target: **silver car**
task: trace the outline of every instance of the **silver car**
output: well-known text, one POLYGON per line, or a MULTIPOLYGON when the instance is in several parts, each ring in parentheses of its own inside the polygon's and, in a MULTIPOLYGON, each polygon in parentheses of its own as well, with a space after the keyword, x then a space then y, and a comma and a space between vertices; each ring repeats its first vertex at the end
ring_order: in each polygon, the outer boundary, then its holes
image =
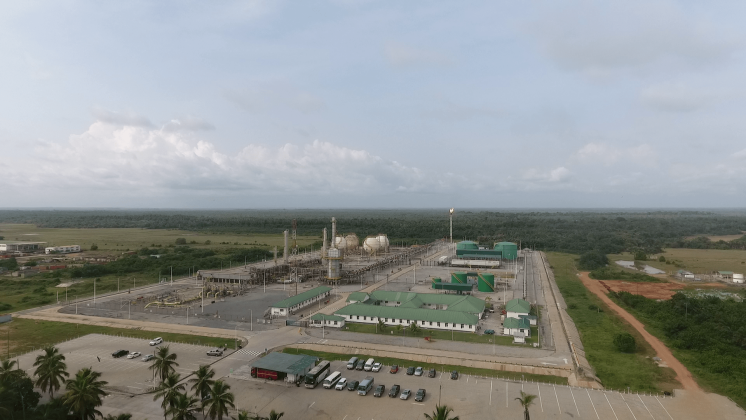
POLYGON ((411 393, 411 391, 410 389, 406 389, 401 392, 400 399, 405 400, 406 400, 410 397, 411 393))
POLYGON ((154 355, 152 354, 148 354, 148 355, 143 356, 141 360, 145 362, 152 360, 154 357, 154 355))
POLYGON ((424 371, 422 367, 417 367, 414 374, 416 376, 422 376, 424 371))

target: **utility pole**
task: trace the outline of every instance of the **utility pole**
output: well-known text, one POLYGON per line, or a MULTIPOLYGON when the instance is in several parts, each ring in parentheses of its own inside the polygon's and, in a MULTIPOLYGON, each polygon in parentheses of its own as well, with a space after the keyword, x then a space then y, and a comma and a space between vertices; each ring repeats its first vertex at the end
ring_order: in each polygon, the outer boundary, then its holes
POLYGON ((450 242, 453 243, 453 237, 452 220, 454 212, 454 208, 452 208, 449 210, 450 222, 450 242))

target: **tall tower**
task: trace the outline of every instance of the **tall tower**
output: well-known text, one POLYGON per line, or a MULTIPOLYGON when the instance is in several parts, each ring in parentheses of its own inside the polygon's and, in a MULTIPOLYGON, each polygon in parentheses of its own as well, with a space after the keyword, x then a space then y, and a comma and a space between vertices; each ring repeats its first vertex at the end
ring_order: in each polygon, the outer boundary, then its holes
POLYGON ((341 278, 341 271, 342 253, 337 247, 335 239, 337 230, 336 227, 336 220, 333 216, 332 221, 332 239, 331 248, 327 252, 327 256, 328 270, 326 280, 336 284, 341 278))

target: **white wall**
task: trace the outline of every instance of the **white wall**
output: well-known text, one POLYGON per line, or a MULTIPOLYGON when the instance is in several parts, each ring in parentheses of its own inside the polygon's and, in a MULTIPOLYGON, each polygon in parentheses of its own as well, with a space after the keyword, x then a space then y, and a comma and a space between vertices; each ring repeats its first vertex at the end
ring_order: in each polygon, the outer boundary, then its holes
POLYGON ((323 325, 322 324, 321 320, 314 320, 309 322, 309 326, 321 328, 323 326, 323 327, 340 328, 344 326, 345 325, 345 321, 344 320, 338 321, 336 321, 336 326, 334 320, 327 320, 329 319, 325 320, 325 325, 323 325))
POLYGON ((529 313, 527 311, 526 313, 522 312, 514 312, 508 311, 506 317, 507 318, 514 318, 518 319, 519 317, 519 315, 529 315, 529 313))
MULTIPOLYGON (((291 314, 301 309, 317 302, 325 299, 331 295, 331 291, 327 291, 317 296, 300 303, 289 308, 291 314)), ((270 312, 274 315, 278 315, 283 316, 287 315, 284 308, 280 308, 272 307, 270 312)))
MULTIPOLYGON (((476 326, 474 325, 465 324, 461 327, 462 324, 456 324, 448 323, 448 327, 446 327, 446 323, 441 322, 439 327, 435 321, 430 326, 430 322, 422 321, 415 321, 419 327, 427 329, 472 332, 476 331, 476 326)), ((379 321, 377 317, 367 317, 360 315, 358 320, 356 315, 339 315, 344 317, 349 322, 371 324, 378 324, 379 321)), ((401 325, 407 328, 410 324, 410 320, 401 319, 403 320, 389 318, 385 323, 388 326, 392 326, 401 325)))

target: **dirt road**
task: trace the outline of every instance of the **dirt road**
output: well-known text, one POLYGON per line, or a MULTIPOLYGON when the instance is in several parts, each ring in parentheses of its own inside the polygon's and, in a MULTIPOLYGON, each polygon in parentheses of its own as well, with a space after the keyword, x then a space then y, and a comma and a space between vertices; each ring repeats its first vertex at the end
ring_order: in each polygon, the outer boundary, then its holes
POLYGON ((684 389, 690 391, 702 391, 686 367, 677 360, 666 346, 658 339, 646 331, 643 324, 630 314, 611 300, 606 294, 606 290, 599 281, 590 279, 587 272, 582 272, 578 274, 585 287, 596 295, 615 312, 634 327, 653 348, 661 359, 671 368, 675 371, 677 380, 681 383, 684 389))

